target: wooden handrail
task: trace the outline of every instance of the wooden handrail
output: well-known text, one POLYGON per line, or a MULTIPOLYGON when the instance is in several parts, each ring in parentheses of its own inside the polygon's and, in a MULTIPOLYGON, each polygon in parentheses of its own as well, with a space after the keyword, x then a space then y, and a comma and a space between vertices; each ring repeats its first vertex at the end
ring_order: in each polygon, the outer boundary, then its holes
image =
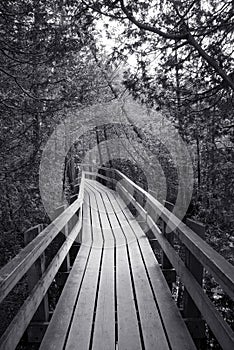
MULTIPOLYGON (((188 250, 213 276, 227 294, 234 300, 234 267, 210 246, 190 228, 180 220, 155 198, 116 169, 104 168, 104 176, 98 172, 93 173, 94 177, 115 185, 115 189, 119 192, 121 196, 133 205, 139 214, 140 221, 143 220, 150 228, 162 249, 175 269, 190 296, 220 344, 224 350, 232 350, 234 342, 234 333, 230 327, 224 320, 195 278, 192 273, 161 231, 157 225, 156 219, 161 218, 167 225, 178 237, 182 244, 184 244, 188 250), (141 196, 142 204, 136 199, 136 193, 141 196)), ((93 175, 89 171, 88 176, 93 175)))
POLYGON ((73 216, 80 208, 83 202, 84 180, 84 176, 81 182, 81 186, 80 190, 79 195, 76 201, 71 205, 58 217, 50 224, 30 243, 16 256, 0 270, 0 302, 6 297, 18 282, 22 278, 32 265, 45 250, 53 240, 73 216))
POLYGON ((82 207, 84 192, 84 176, 98 178, 113 187, 136 208, 139 215, 150 228, 161 247, 180 277, 186 289, 224 350, 232 349, 234 338, 232 330, 223 319, 201 287, 190 270, 158 227, 156 218, 161 218, 185 246, 214 277, 228 295, 234 300, 234 267, 212 248, 190 228, 182 222, 161 203, 146 191, 132 181, 126 176, 116 169, 102 167, 103 174, 98 172, 98 166, 91 166, 96 172, 82 170, 78 199, 72 204, 47 227, 14 258, 0 270, 0 302, 4 299, 46 249, 53 240, 79 210, 78 220, 53 259, 41 277, 32 290, 17 314, 3 335, 0 340, 0 350, 14 349, 26 329, 69 251, 82 226, 82 207))
MULTIPOLYGON (((234 267, 223 257, 218 253, 209 245, 192 230, 172 213, 167 209, 158 201, 151 195, 139 186, 134 183, 118 170, 115 170, 116 173, 137 191, 141 193, 147 200, 147 204, 151 205, 155 210, 160 217, 165 221, 170 229, 175 231, 181 241, 194 255, 198 257, 200 261, 209 272, 212 273, 217 282, 218 282, 226 293, 234 300, 234 267)), ((134 197, 125 189, 130 199, 134 201, 134 197)), ((124 187, 124 182, 117 184, 119 186, 124 187)), ((145 209, 145 214, 149 215, 145 209)))
POLYGON ((28 326, 35 313, 42 301, 64 260, 69 252, 71 247, 80 231, 82 226, 82 206, 84 194, 84 174, 82 174, 81 178, 79 194, 77 200, 72 204, 24 248, 19 254, 0 270, 0 302, 7 296, 14 287, 46 249, 52 241, 62 230, 74 216, 79 211, 78 219, 47 268, 33 288, 16 315, 0 339, 0 350, 11 350, 15 348, 28 326))
POLYGON ((0 350, 10 350, 15 349, 19 341, 24 333, 32 318, 34 314, 41 302, 47 291, 54 279, 56 274, 69 251, 73 243, 77 236, 77 232, 82 228, 81 217, 80 217, 77 223, 72 230, 66 241, 63 244, 37 283, 28 297, 24 302, 19 311, 5 332, 2 336, 0 340, 0 350))
POLYGON ((185 264, 167 240, 165 236, 163 236, 160 230, 157 225, 153 222, 152 218, 150 218, 152 225, 150 226, 152 231, 157 239, 160 245, 164 251, 180 277, 182 282, 198 308, 209 326, 219 342, 222 345, 223 349, 231 350, 234 342, 234 335, 231 329, 223 319, 210 300, 187 267, 186 268, 185 264))

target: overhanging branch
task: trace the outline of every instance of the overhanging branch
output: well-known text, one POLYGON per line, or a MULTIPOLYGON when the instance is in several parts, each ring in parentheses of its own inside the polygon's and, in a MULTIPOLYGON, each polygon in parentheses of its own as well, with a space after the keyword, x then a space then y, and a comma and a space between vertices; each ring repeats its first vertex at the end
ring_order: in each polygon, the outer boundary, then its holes
POLYGON ((124 4, 124 0, 119 0, 121 7, 122 10, 128 19, 140 29, 152 32, 158 35, 167 39, 175 40, 179 40, 186 39, 187 37, 187 33, 179 34, 168 33, 164 32, 159 29, 148 24, 142 23, 137 20, 127 9, 124 4))

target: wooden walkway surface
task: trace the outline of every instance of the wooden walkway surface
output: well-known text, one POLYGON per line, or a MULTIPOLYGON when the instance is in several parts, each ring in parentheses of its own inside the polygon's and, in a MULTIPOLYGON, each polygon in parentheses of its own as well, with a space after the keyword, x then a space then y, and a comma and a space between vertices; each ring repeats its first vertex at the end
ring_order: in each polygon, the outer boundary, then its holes
POLYGON ((93 349, 102 350, 175 349, 181 350, 196 349, 188 331, 172 298, 166 282, 146 236, 124 203, 115 192, 93 180, 85 179, 85 194, 83 208, 83 218, 82 243, 74 264, 67 281, 40 348, 42 350, 57 349, 84 350, 93 349))

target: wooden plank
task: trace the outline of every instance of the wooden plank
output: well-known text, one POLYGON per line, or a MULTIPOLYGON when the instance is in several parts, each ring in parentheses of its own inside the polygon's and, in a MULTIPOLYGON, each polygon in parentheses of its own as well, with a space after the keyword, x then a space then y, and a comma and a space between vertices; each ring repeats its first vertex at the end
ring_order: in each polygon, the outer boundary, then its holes
POLYGON ((65 341, 71 320, 72 320, 72 316, 77 300, 78 293, 82 283, 82 279, 84 274, 90 250, 88 246, 81 245, 77 256, 65 286, 59 300, 54 313, 40 347, 40 350, 62 350, 64 347, 65 341))
POLYGON ((172 298, 171 293, 165 280, 159 265, 155 261, 155 257, 153 256, 153 252, 149 252, 148 243, 142 239, 140 243, 143 255, 144 255, 148 273, 154 290, 155 295, 161 314, 168 338, 172 348, 178 349, 191 350, 195 350, 196 348, 189 332, 174 301, 172 298))
POLYGON ((101 192, 102 190, 102 194, 113 194, 116 192, 112 189, 110 189, 110 188, 103 185, 98 181, 94 180, 89 180, 91 179, 87 180, 89 184, 94 186, 100 190, 101 192))
POLYGON ((108 216, 112 231, 113 236, 115 243, 114 243, 116 246, 116 240, 119 245, 125 245, 126 241, 118 222, 115 213, 113 206, 113 202, 115 201, 114 192, 101 184, 97 182, 96 181, 96 186, 101 192, 102 190, 102 196, 103 202, 105 206, 107 216, 108 216))
POLYGON ((105 205, 104 204, 101 195, 102 190, 95 186, 97 185, 94 182, 93 184, 87 183, 87 188, 88 186, 89 190, 93 192, 96 198, 96 202, 97 204, 98 210, 100 217, 101 225, 103 230, 106 229, 110 229, 110 224, 107 216, 106 213, 105 205))
POLYGON ((116 244, 116 290, 117 306, 118 342, 118 349, 124 349, 135 350, 142 349, 139 328, 132 286, 131 282, 131 278, 127 253, 126 240, 118 221, 116 215, 113 215, 113 211, 114 207, 112 206, 115 198, 109 190, 106 193, 106 200, 109 206, 108 215, 115 236, 116 244))
POLYGON ((196 348, 188 330, 174 301, 172 298, 171 293, 165 280, 159 265, 156 260, 146 240, 141 239, 140 244, 147 268, 148 273, 154 290, 155 295, 162 317, 171 347, 177 349, 191 350, 195 350, 196 348))
POLYGON ((107 207, 108 205, 108 215, 112 228, 116 241, 116 245, 122 245, 127 243, 126 239, 127 239, 123 233, 122 228, 121 230, 120 224, 117 218, 116 213, 118 210, 120 217, 121 220, 124 221, 126 220, 122 212, 119 208, 116 198, 116 194, 115 192, 108 189, 103 186, 102 190, 106 192, 104 192, 103 193, 103 197, 105 193, 105 202, 107 207))
MULTIPOLYGON (((124 214, 123 213, 122 209, 128 208, 126 206, 126 205, 122 199, 117 195, 113 196, 112 197, 112 201, 113 207, 115 210, 116 215, 118 219, 121 224, 122 230, 126 225, 127 227, 129 226, 128 221, 124 214), (121 207, 120 208, 119 203, 121 203, 121 207)), ((128 243, 128 244, 137 240, 133 233, 129 230, 123 230, 124 234, 128 243)), ((132 219, 134 219, 132 215, 132 219)))
POLYGON ((106 250, 104 247, 103 256, 103 261, 100 279, 100 283, 99 290, 96 313, 94 332, 93 339, 93 349, 115 350, 115 301, 114 278, 114 249, 107 248, 106 250))
MULTIPOLYGON (((122 210, 127 210, 124 206, 123 202, 120 202, 119 209, 117 216, 120 218, 124 216, 125 217, 124 226, 122 227, 123 231, 129 238, 132 243, 128 245, 129 247, 129 252, 134 284, 139 312, 140 320, 143 334, 145 349, 151 349, 155 348, 160 349, 170 349, 165 335, 160 316, 157 309, 154 298, 148 278, 146 272, 144 264, 141 257, 137 240, 137 236, 130 225, 130 223, 127 219, 122 210), (133 241, 135 236, 135 242, 133 241)), ((138 230, 139 238, 146 237, 141 229, 138 230)), ((131 222, 135 222, 134 221, 129 214, 128 218, 131 222)), ((121 219, 121 223, 123 222, 121 219)))
POLYGON ((196 348, 188 330, 174 301, 172 298, 171 293, 163 275, 160 267, 151 248, 147 238, 143 238, 141 235, 141 229, 139 225, 136 221, 131 221, 130 224, 133 230, 138 237, 142 237, 139 239, 139 243, 144 259, 147 270, 154 292, 161 315, 171 347, 174 349, 195 350, 196 348))
MULTIPOLYGON (((103 203, 105 207, 106 213, 111 213, 111 214, 115 213, 115 212, 112 205, 111 204, 109 199, 108 196, 109 194, 110 196, 112 195, 116 192, 104 186, 98 182, 97 181, 95 185, 97 189, 99 189, 100 192, 101 190, 103 203)), ((91 184, 92 186, 92 183, 91 184)))
POLYGON ((89 195, 90 200, 91 214, 91 219, 93 243, 93 247, 100 248, 102 248, 103 244, 103 237, 100 224, 98 209, 95 195, 87 186, 86 189, 89 195))
POLYGON ((96 187, 97 182, 87 185, 93 192, 95 195, 100 216, 103 234, 104 236, 104 245, 103 258, 100 281, 97 304, 95 323, 93 341, 93 348, 107 350, 115 349, 115 297, 114 274, 114 239, 103 201, 101 195, 102 190, 96 187))
POLYGON ((0 340, 0 350, 11 350, 15 348, 23 334, 30 322, 34 314, 41 302, 60 267, 62 263, 74 241, 78 233, 81 228, 81 219, 74 228, 67 239, 57 253, 46 270, 43 274, 41 278, 35 286, 32 291, 28 298, 27 298, 17 314, 3 335, 0 340))
POLYGON ((118 241, 116 244, 116 279, 117 301, 117 308, 118 330, 118 348, 121 349, 135 350, 142 349, 139 329, 136 311, 132 286, 128 259, 127 254, 127 250, 125 245, 120 245, 118 241))
MULTIPOLYGON (((123 232, 119 233, 122 230, 120 226, 119 222, 121 222, 121 226, 127 225, 128 227, 128 220, 135 220, 135 219, 129 210, 126 206, 125 202, 122 199, 116 192, 109 189, 101 185, 100 189, 104 191, 106 196, 106 200, 110 202, 109 203, 108 215, 112 224, 115 227, 119 230, 117 235, 116 236, 118 240, 119 244, 126 244, 125 239, 129 244, 129 242, 133 242, 137 239, 136 238, 132 233, 131 231, 126 231, 124 236, 123 232), (123 212, 126 208, 127 212, 130 215, 127 219, 123 212), (121 235, 123 237, 120 239, 121 235)), ((108 205, 108 202, 107 203, 106 205, 108 205)))
MULTIPOLYGON (((117 284, 117 294, 118 316, 118 347, 121 349, 141 349, 141 343, 138 323, 136 314, 136 310, 134 302, 134 298, 129 267, 129 263, 127 254, 126 241, 116 216, 113 213, 113 207, 110 211, 110 201, 108 206, 107 196, 106 199, 106 205, 109 207, 108 214, 115 235, 116 241, 116 262, 117 284), (132 323, 135 318, 135 325, 132 323)), ((113 206, 114 196, 109 194, 111 197, 111 202, 113 206)))
POLYGON ((92 249, 91 248, 89 259, 83 281, 82 286, 71 326, 67 341, 66 348, 72 350, 77 347, 77 343, 82 350, 89 349, 94 315, 94 309, 97 293, 99 273, 99 269, 101 268, 101 262, 103 241, 96 199, 94 194, 86 185, 86 189, 89 196, 91 212, 91 218, 93 242, 92 249))
POLYGON ((129 245, 129 251, 134 282, 136 293, 137 302, 139 311, 140 320, 144 339, 145 349, 169 349, 169 346, 167 340, 158 310, 156 306, 154 298, 150 285, 140 253, 137 241, 129 245))
POLYGON ((83 350, 88 350, 90 342, 94 313, 94 308, 97 291, 98 280, 99 272, 102 250, 98 248, 96 249, 92 247, 89 258, 80 293, 74 314, 73 321, 69 333, 66 345, 66 350, 73 350, 78 347, 83 350))
POLYGON ((90 190, 92 190, 95 195, 101 222, 103 236, 104 242, 104 247, 107 248, 113 248, 115 244, 115 243, 112 230, 110 224, 107 214, 106 210, 101 193, 104 192, 99 188, 92 184, 91 185, 89 184, 88 186, 90 190))

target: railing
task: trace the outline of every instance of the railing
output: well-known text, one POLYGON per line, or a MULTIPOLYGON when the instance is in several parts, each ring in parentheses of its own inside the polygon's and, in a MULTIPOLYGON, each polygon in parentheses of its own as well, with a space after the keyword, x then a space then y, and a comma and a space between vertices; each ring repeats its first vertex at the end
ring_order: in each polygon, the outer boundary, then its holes
POLYGON ((45 299, 47 291, 61 267, 69 253, 70 249, 75 241, 81 229, 82 223, 82 208, 84 188, 84 177, 83 174, 80 183, 80 188, 78 198, 66 209, 49 225, 44 229, 33 239, 29 236, 35 236, 35 227, 25 234, 27 246, 14 258, 0 270, 0 303, 4 300, 24 275, 29 273, 35 280, 35 273, 39 278, 32 283, 32 278, 29 282, 29 295, 16 315, 0 339, 0 350, 14 349, 23 335, 34 315, 42 305, 43 299, 45 299), (63 240, 55 256, 46 268, 44 264, 44 252, 51 243, 63 231, 63 240))
MULTIPOLYGON (((201 314, 218 341, 224 350, 231 350, 234 346, 234 333, 230 327, 224 320, 204 291, 202 287, 202 282, 203 268, 210 272, 216 281, 231 299, 234 300, 234 267, 203 240, 200 236, 204 236, 204 226, 191 220, 187 220, 186 224, 182 222, 169 210, 165 206, 119 171, 112 168, 105 168, 103 167, 96 172, 88 171, 84 172, 88 177, 95 178, 109 187, 116 190, 122 198, 133 206, 138 214, 140 224, 147 225, 153 233, 162 250, 164 255, 175 270, 185 288, 185 296, 187 295, 185 307, 185 315, 188 325, 192 333, 196 333, 197 323, 192 321, 200 320, 199 315, 201 314), (173 246, 173 236, 176 236, 183 246, 184 257, 183 260, 173 246), (157 223, 159 218, 163 221, 163 230, 160 229, 157 223)), ((201 334, 195 334, 195 338, 201 337, 201 334)))
POLYGON ((34 316, 46 303, 46 294, 57 273, 61 270, 64 261, 68 269, 69 263, 66 259, 72 246, 81 230, 82 222, 82 208, 84 188, 84 177, 95 178, 118 192, 123 199, 130 203, 129 208, 134 207, 138 214, 139 222, 143 227, 148 226, 163 251, 163 260, 162 265, 166 277, 169 277, 169 286, 173 280, 173 267, 186 289, 185 293, 186 301, 184 309, 184 315, 192 333, 199 333, 193 337, 199 339, 204 330, 201 326, 198 332, 196 320, 202 325, 201 314, 224 350, 233 349, 234 339, 234 334, 203 290, 202 285, 202 278, 203 268, 210 272, 226 293, 234 300, 234 267, 215 251, 200 237, 204 232, 204 227, 190 220, 184 223, 171 213, 173 207, 167 202, 167 208, 159 202, 151 195, 135 184, 118 170, 103 167, 99 168, 91 165, 82 165, 83 172, 81 172, 78 199, 71 198, 72 204, 66 209, 47 227, 40 232, 35 238, 35 228, 26 234, 27 245, 19 254, 0 270, 0 302, 4 300, 25 274, 36 274, 37 278, 29 285, 29 295, 0 340, 0 350, 11 350, 15 348, 34 316), (62 231, 64 239, 57 253, 45 269, 44 258, 45 250, 62 231), (184 258, 180 256, 173 245, 174 236, 180 241, 184 248, 183 252, 184 258), (163 221, 162 230, 158 224, 159 217, 163 221))

